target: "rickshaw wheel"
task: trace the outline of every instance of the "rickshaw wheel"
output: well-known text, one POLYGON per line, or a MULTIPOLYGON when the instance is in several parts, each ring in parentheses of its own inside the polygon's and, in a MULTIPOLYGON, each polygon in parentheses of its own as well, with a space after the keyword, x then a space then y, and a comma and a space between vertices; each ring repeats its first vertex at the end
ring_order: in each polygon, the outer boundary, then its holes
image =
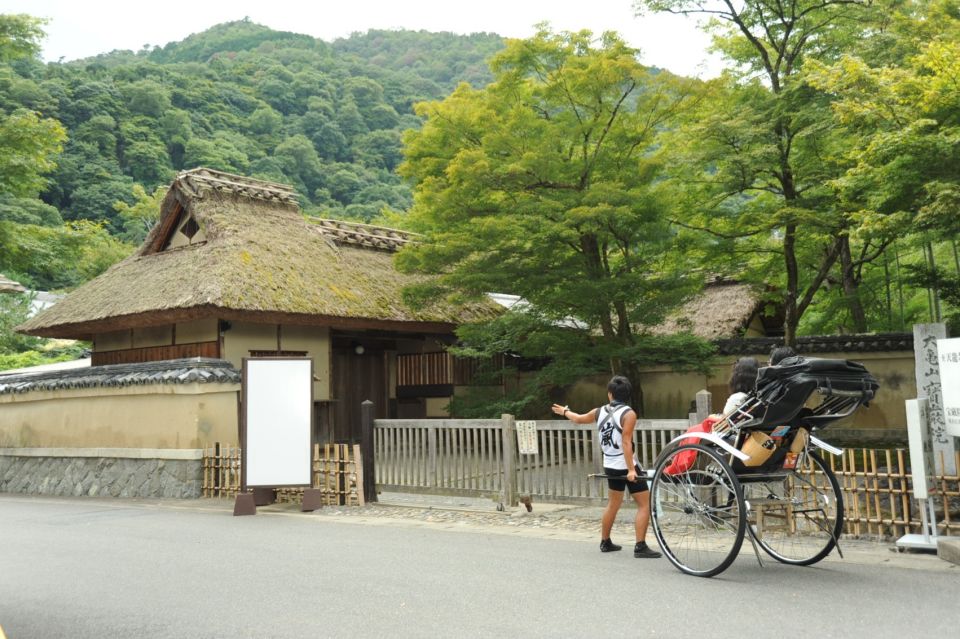
POLYGON ((736 558, 744 538, 746 523, 742 489, 733 471, 717 450, 701 444, 682 445, 663 455, 656 467, 651 486, 651 510, 654 533, 666 557, 681 571, 694 576, 711 577, 725 570, 736 558), (687 470, 668 476, 664 471, 679 454, 696 450, 696 460, 687 470))
POLYGON ((749 505, 750 532, 768 555, 783 563, 794 565, 811 565, 826 557, 835 546, 843 529, 843 505, 842 494, 836 477, 816 452, 809 451, 802 455, 797 468, 778 482, 764 482, 747 486, 745 499, 749 505))

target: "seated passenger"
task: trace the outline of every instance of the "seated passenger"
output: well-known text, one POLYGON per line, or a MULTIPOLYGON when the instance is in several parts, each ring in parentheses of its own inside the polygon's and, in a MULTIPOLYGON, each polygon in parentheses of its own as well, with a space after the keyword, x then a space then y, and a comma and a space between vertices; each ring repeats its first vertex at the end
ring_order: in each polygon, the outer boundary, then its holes
POLYGON ((739 358, 733 366, 728 384, 731 393, 726 402, 722 414, 726 415, 742 404, 746 400, 748 392, 755 389, 759 365, 756 359, 752 357, 739 358))
POLYGON ((769 366, 777 366, 783 359, 796 356, 796 351, 792 348, 788 346, 780 346, 772 349, 769 358, 769 366))

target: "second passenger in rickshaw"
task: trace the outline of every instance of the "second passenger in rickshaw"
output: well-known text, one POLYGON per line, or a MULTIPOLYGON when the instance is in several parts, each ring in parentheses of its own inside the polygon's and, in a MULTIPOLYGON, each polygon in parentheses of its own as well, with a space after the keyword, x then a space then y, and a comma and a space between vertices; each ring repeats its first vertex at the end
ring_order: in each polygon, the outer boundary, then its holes
POLYGON ((755 390, 759 366, 758 361, 752 357, 745 357, 737 360, 732 368, 729 383, 729 389, 731 393, 726 402, 722 414, 727 414, 742 404, 747 398, 749 392, 755 390))
POLYGON ((551 407, 553 412, 579 424, 596 423, 603 456, 604 473, 608 476, 608 502, 602 517, 600 552, 620 551, 622 547, 612 542, 611 531, 624 497, 624 491, 628 489, 637 506, 635 525, 636 541, 634 551, 634 558, 656 558, 662 555, 647 546, 645 539, 650 517, 649 493, 646 480, 638 475, 641 471, 637 458, 633 450, 633 435, 638 416, 628 405, 632 392, 632 387, 628 379, 622 376, 614 376, 607 385, 609 404, 592 410, 585 414, 575 413, 566 406, 555 404, 551 407))

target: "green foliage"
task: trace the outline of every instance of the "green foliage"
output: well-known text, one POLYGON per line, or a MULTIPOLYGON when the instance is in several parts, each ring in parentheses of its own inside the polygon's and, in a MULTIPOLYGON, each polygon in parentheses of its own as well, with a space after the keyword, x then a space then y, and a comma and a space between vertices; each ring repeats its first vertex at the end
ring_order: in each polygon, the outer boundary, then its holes
MULTIPOLYGON (((496 80, 482 91, 462 85, 443 101, 417 105, 417 112, 427 119, 422 131, 408 131, 401 173, 416 183, 411 223, 425 238, 398 255, 397 266, 436 275, 430 285, 408 291, 411 302, 441 295, 478 297, 489 291, 519 294, 542 314, 542 327, 573 320, 582 334, 602 336, 592 351, 606 361, 604 368, 625 371, 638 365, 645 345, 643 327, 655 325, 701 283, 667 218, 671 196, 659 188, 658 133, 697 101, 695 85, 664 73, 652 74, 636 62, 635 52, 610 33, 595 42, 589 32, 554 34, 544 31, 529 40, 513 41, 491 61, 496 80)), ((522 338, 535 345, 537 335, 525 331, 522 338)))
POLYGON ((73 287, 94 277, 116 262, 130 254, 133 248, 110 235, 101 225, 86 221, 78 221, 57 227, 52 227, 0 222, 0 245, 6 248, 0 254, 0 271, 11 277, 15 276, 25 285, 37 290, 49 290, 73 287))
MULTIPOLYGON (((365 33, 357 33, 333 43, 332 50, 337 54, 353 56, 375 67, 411 74, 421 79, 418 85, 422 92, 416 98, 424 99, 451 91, 460 82, 466 82, 476 87, 487 85, 493 79, 487 64, 488 59, 503 47, 504 40, 495 34, 475 33, 469 36, 460 36, 450 33, 431 33, 424 31, 395 31, 371 30, 365 33)), ((395 107, 402 106, 400 91, 393 83, 381 82, 385 95, 395 107)))
POLYGON ((9 194, 0 194, 0 220, 22 224, 30 224, 42 226, 60 226, 64 221, 55 207, 51 206, 36 198, 30 198, 16 197, 9 194))
MULTIPOLYGON (((451 400, 452 415, 474 418, 493 418, 506 413, 528 418, 542 417, 546 408, 545 398, 587 376, 609 373, 611 360, 618 359, 629 362, 633 368, 668 363, 676 370, 706 372, 715 352, 715 346, 688 334, 666 335, 639 335, 631 346, 622 346, 589 332, 558 324, 529 308, 511 311, 490 322, 462 326, 457 332, 462 345, 450 349, 455 355, 476 359, 480 367, 473 386, 451 400), (503 353, 502 367, 490 365, 503 353), (500 386, 499 379, 519 381, 500 386), (526 371, 519 376, 518 369, 526 371)), ((642 411, 642 397, 638 397, 635 407, 642 411)))
POLYGON ((73 360, 83 356, 86 345, 80 342, 48 340, 16 333, 13 329, 29 318, 31 306, 35 294, 0 294, 0 371, 27 367, 63 361, 73 360))
POLYGON ((641 0, 635 4, 641 9, 710 16, 714 45, 728 60, 728 72, 712 83, 713 92, 701 111, 676 132, 668 144, 673 160, 674 189, 683 194, 688 206, 676 219, 681 225, 702 230, 716 254, 734 258, 722 266, 743 279, 757 279, 776 288, 783 301, 786 343, 793 344, 802 318, 833 272, 839 272, 855 331, 867 331, 867 322, 857 290, 860 269, 881 254, 890 236, 866 238, 863 245, 853 246, 850 235, 857 222, 832 183, 848 166, 842 150, 850 141, 831 119, 830 96, 809 83, 808 72, 814 61, 833 61, 867 35, 871 27, 869 2, 856 0, 787 0, 775 3, 753 0, 738 3, 689 0, 641 0))
POLYGON ((142 186, 135 184, 131 193, 136 201, 132 204, 122 201, 115 202, 114 207, 122 220, 123 232, 120 236, 123 240, 134 245, 140 245, 159 220, 160 209, 167 192, 167 187, 162 186, 157 187, 152 194, 148 194, 142 186))
POLYGON ((55 119, 39 117, 34 111, 18 110, 8 115, 0 114, 0 194, 8 194, 21 197, 35 197, 47 183, 43 176, 55 167, 54 157, 62 150, 62 144, 66 137, 63 127, 55 119))
POLYGON ((149 53, 149 59, 158 63, 197 62, 206 63, 213 57, 261 48, 266 48, 265 45, 280 46, 300 46, 323 49, 325 45, 308 36, 286 32, 278 32, 244 19, 244 20, 217 25, 201 33, 192 35, 181 42, 168 44, 162 48, 155 49, 149 53))
POLYGON ((12 354, 37 348, 42 341, 38 338, 14 333, 13 328, 29 319, 32 297, 28 294, 14 294, 0 294, 0 355, 12 354))
POLYGON ((23 14, 0 14, 0 63, 25 58, 31 58, 37 56, 40 50, 40 42, 45 35, 42 26, 47 21, 42 19, 23 14))
MULTIPOLYGON (((420 124, 411 107, 416 100, 439 98, 460 80, 483 82, 490 77, 483 61, 503 45, 495 35, 462 36, 406 32, 373 32, 330 45, 304 35, 274 31, 246 20, 222 24, 160 48, 133 53, 120 51, 77 62, 31 66, 28 72, 0 64, 0 168, 3 184, 17 196, 41 194, 44 201, 58 209, 63 219, 102 221, 113 234, 127 233, 113 203, 135 204, 131 194, 136 183, 149 192, 169 182, 176 171, 202 166, 294 184, 305 207, 328 215, 370 219, 385 206, 407 207, 411 199, 409 188, 394 172, 401 160, 401 131, 420 124), (384 63, 383 52, 400 46, 429 61, 430 80, 420 73, 429 69, 419 63, 384 63), (55 117, 66 126, 69 142, 53 128, 55 117), (51 181, 40 177, 54 169, 53 158, 64 147, 51 181)), ((21 31, 16 49, 35 53, 42 31, 21 31)))
MULTIPOLYGON (((937 320, 944 316, 955 318, 960 309, 951 282, 960 272, 955 242, 960 226, 956 212, 960 197, 960 180, 955 169, 960 158, 960 100, 957 96, 956 78, 960 70, 958 38, 960 34, 960 18, 955 1, 947 0, 925 4, 905 3, 894 16, 893 25, 884 38, 899 55, 878 51, 874 45, 851 49, 845 56, 831 64, 820 62, 811 65, 810 83, 835 95, 832 105, 834 119, 847 134, 844 153, 847 170, 832 183, 858 226, 852 237, 863 245, 877 238, 905 243, 902 284, 908 287, 906 302, 898 289, 900 305, 914 311, 905 313, 904 322, 937 320), (926 316, 914 287, 929 289, 930 315, 926 316), (952 276, 938 263, 953 262, 957 274, 952 276), (953 251, 933 246, 937 241, 953 243, 953 251), (953 307, 940 314, 940 300, 953 307)), ((884 277, 889 291, 889 259, 884 258, 884 277)), ((880 276, 864 268, 863 280, 880 276)))

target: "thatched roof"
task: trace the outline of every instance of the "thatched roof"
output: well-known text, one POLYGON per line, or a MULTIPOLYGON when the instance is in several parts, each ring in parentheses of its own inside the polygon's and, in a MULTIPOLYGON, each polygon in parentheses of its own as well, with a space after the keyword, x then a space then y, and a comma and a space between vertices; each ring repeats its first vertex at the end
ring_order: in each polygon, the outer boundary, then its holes
POLYGON ((17 328, 24 333, 45 336, 86 338, 98 332, 210 317, 277 323, 323 325, 410 331, 449 331, 457 324, 495 312, 492 304, 461 307, 438 303, 427 309, 413 310, 403 303, 400 291, 419 277, 399 273, 393 266, 393 251, 412 238, 403 232, 371 226, 328 220, 311 223, 299 212, 294 192, 286 186, 203 169, 179 173, 161 207, 161 219, 136 253, 68 295, 64 300, 17 328))
POLYGON ((755 290, 748 284, 726 280, 719 280, 708 283, 701 293, 690 300, 674 314, 653 330, 654 333, 664 335, 688 331, 699 337, 710 340, 740 337, 756 313, 760 311, 763 304, 755 290))
POLYGON ((21 293, 26 292, 27 289, 17 282, 9 279, 2 274, 0 274, 0 294, 5 293, 21 293))

